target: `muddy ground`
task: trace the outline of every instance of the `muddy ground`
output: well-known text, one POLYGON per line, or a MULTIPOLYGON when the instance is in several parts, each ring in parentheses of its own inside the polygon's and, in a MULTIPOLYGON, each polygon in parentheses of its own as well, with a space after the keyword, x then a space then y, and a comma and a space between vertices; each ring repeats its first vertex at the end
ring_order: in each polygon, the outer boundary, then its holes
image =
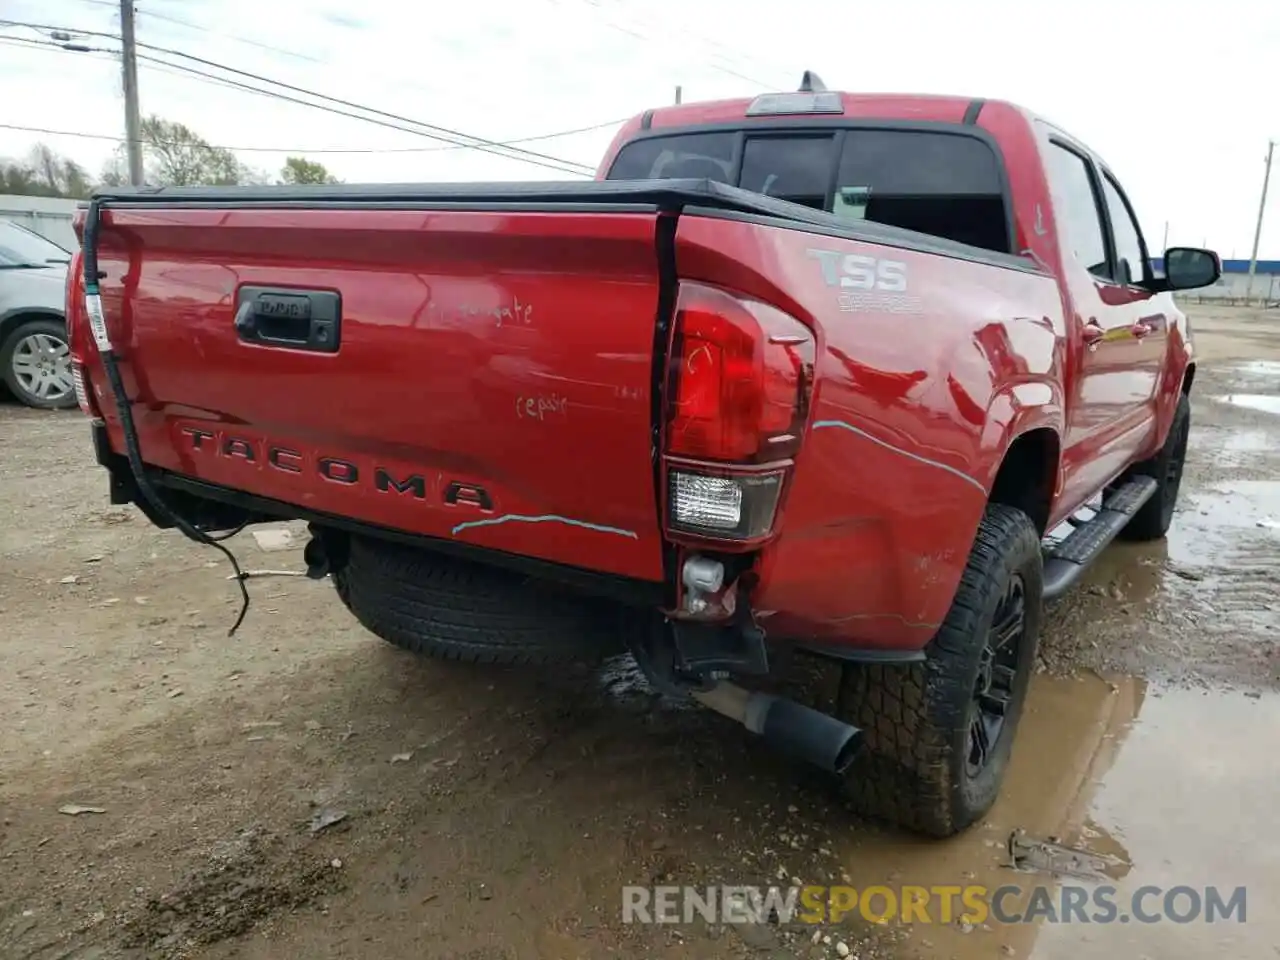
MULTIPOLYGON (((238 602, 225 565, 213 552, 152 528, 132 509, 110 507, 80 413, 48 415, 0 403, 0 895, 0 957, 38 960, 136 957, 319 958, 835 957, 842 942, 852 957, 1180 958, 1223 955, 1274 960, 1280 937, 1280 828, 1275 817, 1280 739, 1280 315, 1192 306, 1201 352, 1189 473, 1173 534, 1157 546, 1115 546, 1076 593, 1054 610, 1004 795, 986 822, 948 843, 924 842, 856 819, 841 809, 825 783, 777 757, 717 716, 657 702, 622 664, 599 676, 462 667, 418 661, 370 637, 343 611, 328 584, 285 577, 254 582, 251 617, 234 640, 225 636, 238 602), (1006 869, 1005 841, 1015 827, 1112 857, 1122 892, 1145 884, 1248 887, 1245 925, 869 925, 860 919, 822 930, 714 924, 623 925, 623 884, 764 883, 794 877, 809 883, 902 884, 1052 882, 1006 869), (103 811, 62 814, 69 804, 103 811)), ((248 568, 300 569, 300 550, 264 552, 244 534, 232 542, 248 568)))

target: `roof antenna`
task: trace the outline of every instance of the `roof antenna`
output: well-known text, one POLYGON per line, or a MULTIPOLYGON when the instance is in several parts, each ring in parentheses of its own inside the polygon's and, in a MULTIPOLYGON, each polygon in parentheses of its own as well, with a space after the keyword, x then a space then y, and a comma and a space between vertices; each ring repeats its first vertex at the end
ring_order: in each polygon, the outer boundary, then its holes
POLYGON ((827 88, 819 76, 812 71, 806 70, 803 76, 799 91, 802 92, 826 92, 827 88))

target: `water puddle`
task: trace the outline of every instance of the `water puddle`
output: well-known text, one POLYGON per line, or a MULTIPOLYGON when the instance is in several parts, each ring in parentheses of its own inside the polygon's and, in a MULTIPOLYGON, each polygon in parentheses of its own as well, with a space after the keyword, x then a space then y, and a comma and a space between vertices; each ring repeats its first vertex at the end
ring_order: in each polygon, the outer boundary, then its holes
POLYGON ((1190 441, 1194 449, 1202 449, 1210 454, 1213 460, 1232 460, 1259 453, 1271 453, 1280 443, 1280 439, 1265 430, 1232 430, 1224 435, 1221 431, 1192 430, 1190 441))
POLYGON ((1235 365, 1235 369, 1245 376, 1263 379, 1280 379, 1280 361, 1270 360, 1253 360, 1235 365))
POLYGON ((1280 415, 1280 396, 1263 394, 1228 394, 1214 397, 1216 401, 1248 409, 1266 413, 1280 415))
MULTIPOLYGON (((1035 677, 1002 796, 986 821, 953 840, 938 842, 892 835, 864 836, 840 854, 854 886, 946 886, 1019 887, 1004 899, 1005 922, 993 916, 976 925, 942 921, 941 914, 901 927, 903 960, 945 957, 967 959, 1008 957, 1026 960, 1109 960, 1144 957, 1176 960, 1223 955, 1238 960, 1275 960, 1274 944, 1280 943, 1280 915, 1270 908, 1280 888, 1280 820, 1273 815, 1280 774, 1273 757, 1280 748, 1280 697, 1179 689, 1157 690, 1136 679, 1086 676, 1074 679, 1035 677), (1061 918, 1063 898, 1101 896, 1117 904, 1116 920, 1104 923, 1092 898, 1084 911, 1093 921, 1052 922, 1043 916, 1012 924, 1010 915, 1025 914, 1034 897, 1046 896, 1061 918), (1147 886, 1161 892, 1142 894, 1136 905, 1147 917, 1160 914, 1166 891, 1187 886, 1201 897, 1201 916, 1190 922, 1139 922, 1133 898, 1147 886), (1224 902, 1243 886, 1247 922, 1205 922, 1209 888, 1216 885, 1224 902)), ((1172 905, 1172 913, 1187 916, 1191 894, 1183 891, 1172 905)))
POLYGON ((1274 539, 1280 517, 1280 480, 1244 480, 1216 485, 1189 495, 1185 506, 1179 510, 1167 537, 1167 557, 1179 565, 1236 565, 1260 560, 1268 567, 1275 568, 1280 542, 1274 539))

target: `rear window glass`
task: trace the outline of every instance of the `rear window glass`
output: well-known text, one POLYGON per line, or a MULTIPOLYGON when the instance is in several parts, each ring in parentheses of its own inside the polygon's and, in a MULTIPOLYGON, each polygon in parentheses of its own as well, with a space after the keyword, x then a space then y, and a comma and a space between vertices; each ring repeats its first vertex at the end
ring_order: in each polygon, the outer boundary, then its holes
POLYGON ((753 138, 746 141, 738 187, 818 209, 826 209, 835 149, 834 137, 826 136, 818 138, 753 138))
POLYGON ((735 154, 738 131, 660 136, 638 140, 624 147, 610 171, 609 179, 705 178, 835 213, 842 218, 874 221, 1006 253, 1010 244, 1002 180, 996 155, 986 143, 972 136, 917 130, 849 130, 844 132, 780 135, 747 131, 740 159, 735 154))
POLYGON ((733 133, 678 135, 640 140, 627 145, 621 152, 611 168, 608 179, 615 180, 679 179, 708 179, 729 184, 733 183, 734 148, 736 137, 733 133))

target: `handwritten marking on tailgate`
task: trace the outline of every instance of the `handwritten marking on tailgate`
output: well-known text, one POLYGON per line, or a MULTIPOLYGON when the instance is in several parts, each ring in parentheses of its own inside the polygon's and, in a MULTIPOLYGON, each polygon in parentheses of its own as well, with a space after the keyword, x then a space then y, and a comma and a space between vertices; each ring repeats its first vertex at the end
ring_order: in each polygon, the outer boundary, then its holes
POLYGON ((567 416, 568 399, 554 393, 549 395, 529 396, 520 396, 516 398, 516 411, 519 419, 535 419, 541 421, 546 420, 548 414, 567 416))

